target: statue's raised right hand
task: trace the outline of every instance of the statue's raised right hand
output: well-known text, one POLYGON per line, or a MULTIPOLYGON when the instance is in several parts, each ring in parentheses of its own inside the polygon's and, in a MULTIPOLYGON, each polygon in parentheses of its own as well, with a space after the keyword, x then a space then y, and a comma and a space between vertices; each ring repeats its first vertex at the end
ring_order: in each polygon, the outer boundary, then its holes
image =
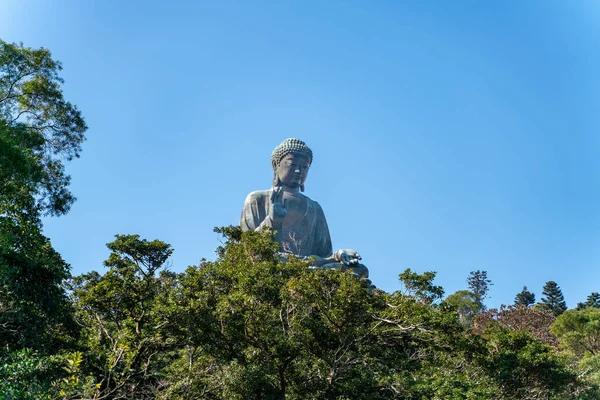
POLYGON ((283 199, 283 192, 284 192, 282 187, 275 187, 272 193, 270 198, 269 211, 269 216, 274 225, 278 225, 282 223, 286 216, 288 212, 286 205, 287 201, 286 199, 283 199))

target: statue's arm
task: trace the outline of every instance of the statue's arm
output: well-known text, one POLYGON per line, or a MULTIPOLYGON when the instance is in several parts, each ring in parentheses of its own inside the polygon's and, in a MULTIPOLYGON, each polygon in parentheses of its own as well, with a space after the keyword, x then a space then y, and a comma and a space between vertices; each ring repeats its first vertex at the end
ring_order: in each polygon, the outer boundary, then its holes
POLYGON ((278 230, 277 231, 281 230, 282 223, 276 224, 275 225, 269 216, 266 216, 266 217, 259 225, 257 229, 260 229, 264 227, 270 227, 274 230, 278 230))
POLYGON ((263 192, 254 192, 249 194, 245 200, 240 221, 240 225, 243 231, 255 230, 259 230, 264 227, 270 227, 275 230, 281 229, 281 224, 277 225, 273 223, 271 219, 268 215, 267 203, 265 198, 268 198, 270 190, 263 192))
POLYGON ((361 256, 356 251, 349 249, 341 249, 334 253, 327 223, 323 210, 318 203, 316 203, 317 211, 317 215, 319 223, 317 230, 320 234, 318 238, 318 243, 319 249, 316 255, 319 256, 315 262, 315 265, 320 266, 328 264, 336 265, 337 264, 343 264, 346 266, 360 265, 361 256))
POLYGON ((327 262, 331 262, 333 260, 332 255, 333 251, 331 238, 324 212, 319 204, 315 202, 317 222, 317 227, 316 232, 317 236, 316 249, 315 255, 318 256, 327 262))
POLYGON ((251 231, 255 230, 259 228, 262 221, 260 219, 259 206, 257 197, 254 193, 250 193, 247 197, 244 203, 241 216, 240 222, 240 226, 243 231, 251 231))

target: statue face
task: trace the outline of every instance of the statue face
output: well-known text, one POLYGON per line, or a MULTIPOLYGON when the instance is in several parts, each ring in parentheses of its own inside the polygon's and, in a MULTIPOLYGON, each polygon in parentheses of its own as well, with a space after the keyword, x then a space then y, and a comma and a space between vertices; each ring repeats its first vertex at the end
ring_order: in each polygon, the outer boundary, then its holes
POLYGON ((300 155, 288 154, 281 161, 277 167, 277 175, 282 185, 293 189, 297 189, 305 182, 310 164, 308 158, 300 155))

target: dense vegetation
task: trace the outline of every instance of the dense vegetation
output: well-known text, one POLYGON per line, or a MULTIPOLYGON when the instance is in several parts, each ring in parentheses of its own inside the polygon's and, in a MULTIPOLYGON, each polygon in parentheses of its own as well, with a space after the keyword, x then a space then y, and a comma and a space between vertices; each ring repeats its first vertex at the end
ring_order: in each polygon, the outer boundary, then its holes
POLYGON ((435 273, 418 274, 407 269, 398 276, 405 290, 389 293, 375 289, 345 270, 311 270, 306 262, 298 260, 281 261, 270 231, 242 233, 237 226, 217 229, 225 240, 214 262, 204 261, 178 274, 166 269, 173 248, 160 240, 147 240, 135 235, 117 235, 108 246, 111 252, 103 274, 95 271, 72 277, 68 266, 42 233, 41 216, 65 214, 74 200, 63 165, 79 154, 87 127, 78 110, 62 98, 60 68, 47 49, 34 50, 0 41, 0 398, 13 399, 425 399, 600 399, 600 295, 593 293, 575 309, 568 310, 557 282, 546 283, 540 303, 526 287, 515 296, 515 305, 489 311, 484 304, 491 281, 485 271, 473 271, 467 278, 467 287, 444 298, 443 288, 433 284, 435 273))

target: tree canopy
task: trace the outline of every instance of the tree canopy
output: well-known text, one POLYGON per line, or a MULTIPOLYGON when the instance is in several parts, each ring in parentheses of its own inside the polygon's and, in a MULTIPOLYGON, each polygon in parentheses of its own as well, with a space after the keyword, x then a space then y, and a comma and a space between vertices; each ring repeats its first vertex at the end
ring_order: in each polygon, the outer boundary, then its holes
POLYGON ((580 310, 590 307, 595 308, 599 308, 600 310, 600 293, 596 292, 592 292, 587 298, 585 302, 581 302, 577 304, 577 309, 580 310))
POLYGON ((48 49, 33 49, 25 47, 21 44, 12 44, 0 40, 0 150, 0 165, 2 188, 2 204, 6 211, 10 209, 10 202, 20 206, 20 211, 32 213, 63 214, 68 211, 74 199, 68 188, 70 180, 64 169, 64 162, 79 156, 87 127, 83 118, 75 106, 64 99, 61 85, 63 81, 59 74, 62 69, 61 63, 53 59, 48 49), (24 195, 31 204, 21 201, 24 195))
POLYGON ((48 49, 31 49, 19 44, 11 44, 0 40, 0 334, 8 350, 24 346, 36 349, 44 348, 60 336, 65 341, 69 307, 62 284, 69 275, 69 267, 42 233, 40 217, 44 214, 65 214, 74 200, 68 189, 69 179, 64 170, 64 162, 79 156, 87 127, 77 108, 64 100, 61 88, 62 79, 59 75, 61 64, 53 59, 48 49))
POLYGON ((467 279, 468 288, 471 292, 475 294, 476 300, 480 306, 481 309, 485 309, 484 301, 487 296, 489 290, 489 286, 492 285, 492 281, 487 277, 487 271, 475 270, 477 271, 471 271, 467 279))
POLYGON ((556 316, 561 314, 568 309, 561 290, 557 283, 553 281, 549 281, 544 285, 542 295, 541 304, 550 311, 556 316))
POLYGON ((519 306, 523 306, 528 307, 534 304, 535 302, 535 294, 531 292, 527 289, 527 286, 523 286, 523 290, 520 292, 515 296, 514 305, 518 307, 519 306))

